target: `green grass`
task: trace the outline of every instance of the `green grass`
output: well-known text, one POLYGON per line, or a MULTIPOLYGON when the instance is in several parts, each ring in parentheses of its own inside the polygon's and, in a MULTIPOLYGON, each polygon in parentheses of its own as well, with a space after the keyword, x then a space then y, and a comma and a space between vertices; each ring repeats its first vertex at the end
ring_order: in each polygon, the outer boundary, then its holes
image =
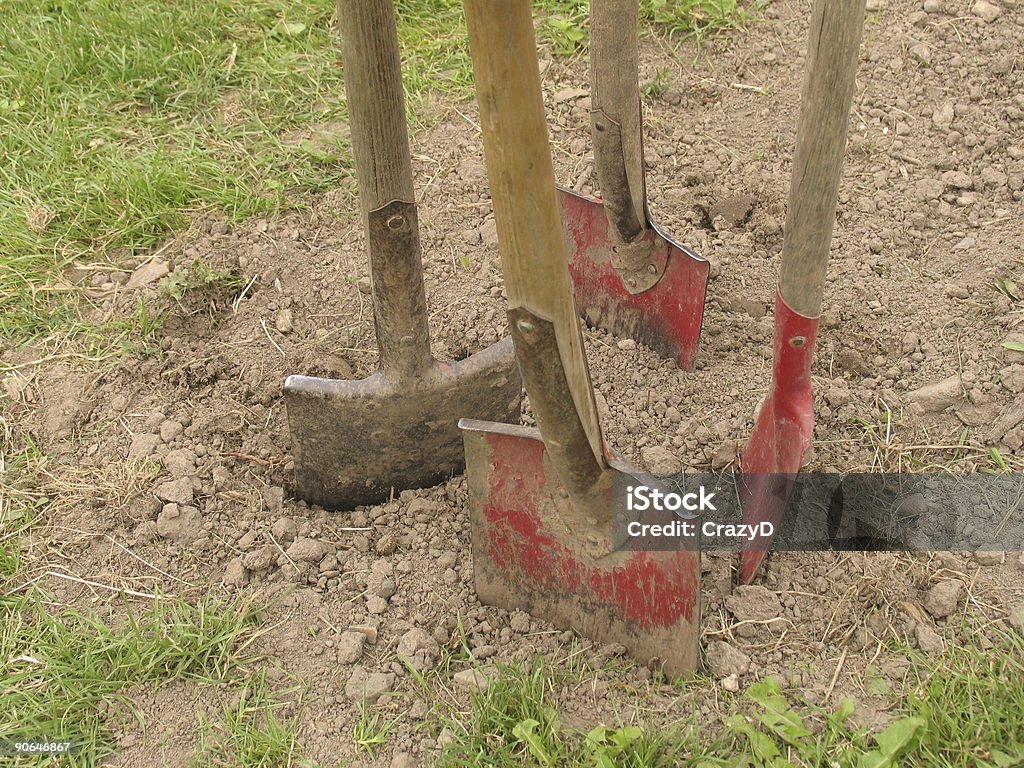
POLYGON ((917 765, 962 768, 970 766, 991 766, 995 768, 1024 765, 1024 638, 1018 633, 995 631, 992 650, 983 650, 970 643, 984 634, 966 626, 962 631, 963 645, 948 646, 941 664, 933 668, 919 661, 915 666, 917 688, 910 701, 910 709, 929 723, 925 734, 913 756, 917 765))
MULTIPOLYGON (((159 599, 151 604, 118 606, 111 622, 94 613, 73 610, 55 603, 49 595, 26 582, 19 540, 53 502, 39 484, 46 471, 45 457, 26 434, 18 447, 10 430, 5 428, 0 476, 0 681, 0 738, 74 740, 79 750, 59 764, 90 767, 115 750, 114 732, 134 715, 125 697, 133 686, 185 680, 200 684, 234 684, 236 664, 251 661, 242 657, 249 640, 259 631, 260 611, 246 600, 224 603, 210 597, 194 604, 178 599, 159 599)), ((294 742, 295 723, 278 720, 260 674, 251 677, 235 706, 226 708, 220 721, 206 726, 196 766, 254 766, 300 765, 294 742)), ((11 758, 11 765, 38 764, 11 758)))
MULTIPOLYGON (((203 209, 236 220, 303 204, 311 193, 350 184, 351 158, 340 126, 346 114, 332 0, 183 0, 171 4, 157 0, 9 0, 0 19, 0 148, 0 303, 0 336, 19 341, 57 331, 79 331, 77 293, 58 283, 58 271, 72 263, 104 263, 112 256, 148 250, 203 209)), ((460 100, 471 94, 472 75, 460 0, 397 0, 405 73, 414 123, 424 94, 438 91, 460 100)), ((703 31, 731 25, 741 17, 734 0, 643 0, 644 18, 669 28, 703 31)), ((572 52, 586 40, 584 0, 545 0, 540 6, 542 32, 559 53, 572 52)))
MULTIPOLYGON (((560 720, 557 704, 559 688, 572 676, 536 661, 531 668, 504 667, 485 692, 473 696, 469 714, 454 712, 442 723, 452 737, 442 753, 438 766, 543 766, 655 768, 674 765, 710 768, 1009 768, 1024 766, 1024 637, 989 628, 993 647, 986 651, 968 645, 951 647, 937 660, 903 648, 913 662, 910 687, 898 701, 893 721, 877 735, 850 724, 855 705, 846 700, 827 710, 799 699, 770 677, 748 687, 719 734, 708 732, 704 723, 682 721, 668 725, 645 722, 595 723, 582 729, 566 727, 560 720)), ((963 635, 968 639, 981 633, 966 628, 963 635)))
POLYGON ((8 422, 0 399, 0 595, 11 584, 21 568, 21 539, 25 532, 34 525, 51 500, 39 486, 39 478, 46 459, 32 438, 27 432, 20 437, 20 445, 16 445, 13 430, 8 422))
MULTIPOLYGON (((692 35, 699 43, 712 34, 741 26, 749 19, 746 7, 762 4, 757 2, 745 3, 734 0, 639 0, 640 20, 653 25, 657 30, 677 34, 692 35)), ((541 22, 539 28, 541 39, 549 43, 556 55, 571 56, 586 48, 589 40, 587 21, 589 13, 589 0, 546 0, 542 4, 541 22)))
POLYGON ((35 739, 74 740, 79 749, 62 764, 72 766, 94 766, 101 757, 114 751, 112 730, 117 724, 116 710, 128 718, 130 709, 123 697, 127 689, 134 685, 180 679, 212 683, 226 679, 237 660, 240 645, 257 628, 258 612, 245 601, 226 604, 207 599, 194 606, 181 600, 159 600, 144 610, 128 606, 126 618, 114 627, 95 615, 67 609, 52 609, 42 594, 32 590, 0 598, 0 717, 0 739, 35 739))
POLYGON ((747 3, 739 3, 735 0, 641 0, 641 14, 653 23, 667 28, 673 32, 691 33, 700 40, 713 33, 740 27, 748 18, 747 3))
POLYGON ((249 680, 234 703, 224 707, 219 720, 202 723, 201 744, 192 763, 193 768, 276 768, 290 766, 312 766, 310 762, 301 759, 296 739, 297 717, 282 719, 277 712, 283 706, 282 695, 271 695, 264 675, 259 673, 249 680))
MULTIPOLYGON (((185 226, 196 211, 210 209, 235 220, 303 203, 309 193, 348 184, 351 163, 347 145, 336 125, 347 117, 331 0, 260 0, 244 4, 221 0, 185 0, 171 4, 150 0, 86 0, 76 3, 53 0, 15 0, 5 5, 0 29, 0 157, 0 243, 0 337, 24 338, 66 328, 76 315, 73 294, 55 290, 55 272, 70 263, 103 261, 109 253, 143 251, 185 226)), ((456 0, 399 1, 408 89, 417 98, 423 91, 467 88, 471 80, 456 0)))
POLYGON ((324 188, 341 182, 348 170, 341 152, 324 157, 285 142, 287 131, 344 116, 339 69, 329 30, 330 3, 265 0, 241 5, 224 0, 192 0, 171 4, 148 0, 63 2, 59 0, 16 0, 5 5, 0 31, 5 43, 0 56, 0 154, 13 160, 0 167, 0 239, 6 244, 0 266, 0 335, 33 335, 67 323, 67 303, 48 289, 55 269, 75 260, 100 260, 110 249, 143 250, 187 223, 189 213, 208 207, 234 218, 274 211, 288 187, 324 188))
POLYGON ((389 720, 375 707, 364 702, 358 702, 359 716, 352 730, 352 739, 354 744, 371 757, 375 755, 385 743, 390 732, 396 720, 389 720))
POLYGON ((453 738, 445 747, 437 763, 438 768, 486 765, 498 768, 517 766, 570 766, 606 768, 659 768, 675 765, 684 743, 676 730, 633 724, 596 725, 585 732, 565 728, 560 720, 556 703, 555 688, 565 677, 562 670, 548 668, 538 658, 528 667, 501 667, 484 692, 473 695, 469 716, 456 712, 450 713, 443 723, 453 738))

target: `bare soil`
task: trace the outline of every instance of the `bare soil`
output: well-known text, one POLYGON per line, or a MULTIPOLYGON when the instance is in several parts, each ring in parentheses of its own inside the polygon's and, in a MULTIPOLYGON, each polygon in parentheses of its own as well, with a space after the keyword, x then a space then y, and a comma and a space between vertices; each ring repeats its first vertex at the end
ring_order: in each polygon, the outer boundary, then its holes
MULTIPOLYGON (((8 373, 4 389, 47 455, 58 504, 28 542, 29 578, 52 567, 98 583, 182 595, 258 592, 273 599, 266 632, 253 648, 274 658, 275 681, 307 685, 299 734, 305 755, 324 764, 385 765, 399 752, 428 763, 440 737, 427 699, 469 701, 444 675, 426 696, 397 657, 413 653, 425 670, 465 632, 478 663, 519 662, 539 653, 554 663, 583 662, 580 685, 561 694, 565 720, 616 722, 618 712, 713 722, 727 713, 735 687, 772 673, 822 704, 853 696, 861 723, 881 725, 902 684, 908 662, 886 642, 901 637, 933 653, 944 643, 976 642, 960 633, 964 614, 1002 621, 1008 605, 1024 600, 1024 564, 1014 552, 1003 556, 787 553, 771 557, 755 588, 734 589, 731 557, 706 557, 703 605, 708 678, 685 688, 663 682, 647 669, 529 617, 480 605, 473 592, 465 482, 461 477, 379 506, 336 515, 292 498, 289 438, 280 387, 289 372, 358 379, 377 364, 362 233, 352 196, 340 192, 309 200, 309 209, 235 227, 213 219, 198 221, 143 263, 127 259, 119 272, 88 273, 97 319, 133 314, 140 300, 164 313, 158 352, 132 354, 97 372, 58 358, 8 373), (350 736, 357 712, 349 680, 383 672, 381 710, 400 718, 376 760, 358 751, 350 736), (176 301, 145 280, 157 263, 179 271, 196 261, 241 275, 242 287, 192 290, 176 301), (929 589, 956 579, 962 587, 949 604, 937 605, 929 589), (869 667, 892 683, 889 694, 865 687, 869 667)), ((1024 459, 1024 425, 997 417, 1024 408, 1024 355, 1001 345, 1024 337, 1024 304, 1003 279, 1024 286, 1021 217, 1024 212, 1024 5, 1002 0, 991 22, 978 17, 969 1, 870 0, 816 365, 815 469, 840 471, 992 468, 991 447, 1018 469, 1024 459)), ((671 77, 644 105, 651 208, 660 224, 713 262, 700 365, 686 374, 642 347, 588 330, 588 352, 609 442, 625 458, 640 464, 655 457, 684 468, 726 467, 736 459, 768 384, 774 295, 806 37, 806 4, 779 0, 746 30, 704 44, 649 37, 642 46, 642 78, 671 77), (714 215, 722 205, 744 208, 735 225, 714 215)), ((505 335, 502 281, 474 103, 434 103, 436 124, 413 140, 433 344, 437 357, 462 358, 505 335)), ((198 716, 215 714, 224 696, 199 687, 179 684, 132 693, 143 717, 122 733, 119 766, 183 765, 195 747, 198 716)), ((586 61, 541 55, 558 181, 586 193, 596 193, 589 136, 586 61)), ((63 602, 96 607, 111 594, 51 577, 43 580, 63 602)), ((39 349, 5 351, 6 363, 30 363, 39 349)))

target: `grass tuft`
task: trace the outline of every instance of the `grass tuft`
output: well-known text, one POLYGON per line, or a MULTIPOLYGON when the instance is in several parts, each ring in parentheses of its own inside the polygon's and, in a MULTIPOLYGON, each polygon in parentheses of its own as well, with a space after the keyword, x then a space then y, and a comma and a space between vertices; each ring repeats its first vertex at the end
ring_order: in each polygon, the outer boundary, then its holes
MULTIPOLYGON (((917 688, 909 698, 909 709, 928 723, 925 733, 913 756, 913 765, 958 768, 977 766, 1005 768, 1024 765, 1024 636, 1016 632, 991 629, 986 631, 994 647, 985 651, 974 645, 948 645, 939 665, 933 666, 919 659, 915 665, 917 688)), ((963 633, 966 638, 976 638, 980 633, 972 627, 964 627, 963 633)))
POLYGON ((132 685, 182 679, 211 682, 224 680, 237 660, 238 644, 255 630, 260 614, 250 603, 242 601, 226 604, 208 598, 195 606, 180 600, 159 600, 145 611, 126 605, 128 616, 122 625, 111 626, 97 616, 68 609, 52 612, 42 594, 31 591, 6 595, 0 601, 0 677, 5 681, 0 690, 0 739, 31 739, 74 740, 78 750, 68 758, 67 766, 91 766, 113 750, 113 735, 108 720, 110 707, 124 701, 124 691, 132 685))
POLYGON ((438 761, 437 766, 487 765, 497 768, 517 766, 568 766, 608 768, 661 768, 675 765, 685 743, 676 730, 640 726, 635 724, 610 726, 599 724, 584 732, 567 727, 559 718, 557 706, 557 685, 562 676, 562 670, 548 668, 538 656, 528 667, 502 666, 491 676, 486 690, 473 695, 469 713, 453 712, 445 724, 449 738, 438 761))
POLYGON ((220 718, 214 722, 203 722, 201 744, 192 763, 193 768, 277 768, 281 766, 308 766, 312 764, 297 758, 298 746, 296 738, 297 718, 283 719, 277 713, 285 704, 269 692, 264 673, 258 673, 251 678, 233 703, 224 707, 220 718))
MULTIPOLYGON (((699 42, 712 34, 741 27, 749 18, 745 3, 734 0, 639 0, 640 19, 672 34, 691 35, 699 42)), ((549 44, 557 56, 572 56, 584 50, 589 44, 589 0, 547 0, 542 4, 539 37, 549 44)))
POLYGON ((641 12, 644 18, 655 24, 663 27, 671 32, 691 34, 701 41, 711 34, 741 27, 749 18, 745 5, 734 0, 641 0, 641 12))
POLYGON ((586 731, 567 727, 560 719, 556 701, 565 670, 545 666, 538 658, 529 668, 501 667, 485 692, 474 694, 468 713, 454 709, 444 724, 448 737, 438 765, 541 766, 657 768, 661 766, 692 766, 696 768, 900 768, 1011 768, 1024 766, 1024 637, 996 628, 962 628, 965 638, 984 632, 992 647, 984 651, 972 646, 951 646, 937 659, 906 648, 916 682, 894 703, 895 717, 876 734, 852 724, 855 704, 845 699, 832 711, 802 700, 771 677, 754 683, 745 691, 720 734, 708 733, 701 723, 595 725, 586 731))

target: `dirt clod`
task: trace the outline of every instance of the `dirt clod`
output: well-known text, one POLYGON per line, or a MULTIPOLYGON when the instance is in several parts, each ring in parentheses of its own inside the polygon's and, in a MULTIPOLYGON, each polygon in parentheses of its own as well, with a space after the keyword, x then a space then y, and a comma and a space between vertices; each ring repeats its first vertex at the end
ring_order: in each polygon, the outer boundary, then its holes
POLYGON ((725 605, 738 622, 747 621, 767 621, 778 617, 782 611, 782 607, 778 597, 775 593, 761 585, 742 585, 736 587, 733 593, 725 599, 725 605))
POLYGON ((194 498, 194 490, 190 478, 180 478, 175 480, 162 483, 156 488, 155 493, 158 499, 165 502, 182 505, 186 505, 191 504, 194 498))
POLYGON ((140 523, 133 531, 133 537, 138 544, 148 544, 153 542, 160 538, 158 527, 156 522, 151 520, 147 520, 140 523))
POLYGON ((278 558, 279 552, 273 545, 267 544, 245 553, 242 557, 242 562, 245 568, 254 572, 265 572, 272 568, 278 558))
POLYGON ((912 402, 918 405, 925 411, 941 411, 957 402, 962 397, 962 385, 959 375, 952 375, 941 380, 927 384, 908 393, 907 398, 912 402))
POLYGON ((654 475, 665 476, 677 474, 682 471, 682 465, 679 459, 667 449, 661 446, 651 446, 641 449, 641 459, 645 467, 654 475))
POLYGON ((163 508, 156 522, 158 532, 161 537, 170 539, 180 544, 189 544, 196 540, 202 532, 203 519, 199 509, 193 506, 174 503, 168 503, 163 508))
POLYGON ((1008 611, 1008 616, 1007 620, 1009 625, 1024 635, 1024 601, 1011 605, 1008 611))
POLYGON ((294 318, 291 309, 283 309, 278 311, 274 321, 275 327, 280 333, 287 334, 292 332, 294 328, 294 318))
POLYGON ((971 14, 985 22, 990 23, 996 20, 1002 13, 1002 9, 998 6, 986 0, 976 0, 971 7, 971 14))
POLYGON ((741 444, 735 440, 727 440, 721 444, 712 456, 711 465, 712 470, 717 471, 723 470, 736 462, 741 450, 741 444))
POLYGON ((924 607, 935 619, 941 619, 949 616, 955 611, 964 588, 963 582, 958 579, 951 579, 940 582, 932 587, 927 593, 924 600, 924 607))
POLYGON ((475 668, 463 670, 458 672, 453 675, 452 680, 456 687, 468 692, 485 692, 489 685, 490 679, 496 674, 494 669, 489 667, 475 668))
POLYGON ((923 623, 918 623, 915 629, 915 637, 919 648, 926 653, 933 655, 937 655, 943 651, 945 647, 945 643, 942 637, 935 632, 931 627, 923 623))
POLYGON ((184 429, 183 424, 179 421, 168 419, 161 423, 159 429, 160 438, 165 443, 172 443, 177 437, 181 435, 184 429))
POLYGON ((739 676, 736 674, 732 674, 720 680, 720 684, 723 689, 730 692, 738 692, 740 689, 739 676))
POLYGON ((249 579, 249 575, 248 571, 244 565, 241 556, 230 559, 226 565, 222 577, 222 582, 226 585, 234 587, 241 587, 248 583, 249 579))
POLYGON ((753 213, 754 201, 750 196, 743 195, 720 200, 710 207, 708 216, 715 230, 721 230, 741 227, 749 221, 753 213))
POLYGON ((372 672, 361 666, 354 667, 345 687, 345 695, 350 699, 356 701, 362 700, 368 703, 375 703, 383 695, 392 691, 397 677, 392 673, 372 672))
POLYGON ((326 555, 328 550, 326 545, 318 540, 306 537, 299 537, 287 549, 288 557, 297 562, 318 562, 326 555))
POLYGON ((405 661, 414 669, 419 672, 424 672, 432 669, 437 662, 439 655, 439 646, 436 640, 423 630, 419 628, 413 628, 404 634, 398 643, 397 652, 398 656, 405 661))
POLYGON ((419 768, 420 763, 409 752, 397 752, 392 758, 390 764, 390 768, 419 768))
POLYGON ((706 651, 706 659, 709 668, 716 677, 720 679, 735 675, 739 676, 745 674, 750 669, 751 659, 747 654, 722 640, 716 640, 709 645, 706 651))
POLYGON ((361 633, 365 638, 367 643, 371 645, 376 644, 378 637, 378 631, 377 627, 370 625, 356 625, 351 627, 351 631, 361 633))
POLYGON ((1024 392, 1024 365, 1014 364, 1002 369, 999 375, 1003 386, 1012 393, 1019 393, 1024 392))
POLYGON ((974 553, 973 558, 979 565, 986 566, 993 566, 1001 564, 1004 561, 1005 553, 994 551, 979 551, 974 553))
POLYGON ((277 519, 271 526, 270 531, 275 540, 282 544, 290 544, 295 538, 297 534, 297 527, 294 519, 290 517, 283 517, 277 519))
POLYGON ((173 477, 180 479, 194 474, 196 469, 196 454, 191 449, 179 449, 168 452, 163 458, 163 462, 164 466, 173 477))
POLYGON ((336 642, 336 652, 339 663, 344 664, 353 664, 359 660, 362 656, 363 648, 367 639, 366 635, 361 632, 353 630, 349 630, 342 633, 338 638, 336 642))
MULTIPOLYGON (((282 509, 285 495, 284 488, 278 485, 272 485, 262 489, 261 494, 268 511, 273 514, 279 513, 282 509)), ((295 538, 293 533, 291 538, 295 538)))
POLYGON ((159 260, 152 260, 138 267, 132 274, 125 286, 129 290, 139 289, 156 281, 169 274, 170 270, 169 266, 166 262, 159 260))
POLYGON ((157 447, 161 442, 158 435, 145 433, 140 433, 133 436, 127 454, 129 459, 143 459, 153 454, 157 447))

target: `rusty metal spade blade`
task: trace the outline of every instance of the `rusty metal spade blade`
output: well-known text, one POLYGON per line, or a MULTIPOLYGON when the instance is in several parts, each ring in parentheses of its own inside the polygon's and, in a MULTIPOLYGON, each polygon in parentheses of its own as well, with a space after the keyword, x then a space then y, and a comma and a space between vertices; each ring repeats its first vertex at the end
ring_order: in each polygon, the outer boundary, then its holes
POLYGON ((591 132, 602 201, 559 188, 559 198, 569 239, 569 264, 579 308, 589 324, 640 342, 666 357, 675 360, 683 370, 691 370, 698 349, 710 264, 693 251, 673 241, 651 219, 646 199, 641 106, 638 78, 638 9, 636 0, 591 0, 591 35, 590 58, 592 95, 591 132))
MULTIPOLYGON (((621 643, 633 657, 646 661, 659 660, 670 675, 690 674, 697 664, 699 611, 699 557, 696 551, 666 552, 614 552, 606 548, 603 555, 590 553, 580 542, 580 528, 571 529, 564 524, 577 516, 567 492, 556 474, 538 429, 463 419, 470 501, 475 588, 480 602, 526 612, 605 643, 621 643)), ((606 540, 588 542, 595 549, 606 540)))
POLYGON ((626 250, 614 233, 602 200, 584 196, 559 188, 558 193, 570 246, 569 266, 578 307, 589 325, 605 329, 615 336, 632 339, 647 346, 664 357, 674 360, 681 369, 691 371, 698 351, 710 264, 687 247, 674 242, 652 221, 631 245, 634 254, 641 254, 643 262, 639 270, 625 268, 620 253, 626 250))
POLYGON ((518 421, 521 385, 511 340, 507 338, 459 362, 440 362, 431 356, 419 236, 401 78, 398 42, 392 0, 342 0, 338 14, 343 27, 343 46, 353 151, 367 236, 375 327, 380 355, 379 371, 364 380, 348 381, 299 376, 288 376, 284 389, 295 467, 297 496, 332 510, 385 501, 396 490, 432 486, 463 470, 464 458, 458 420, 462 416, 518 421))
POLYGON ((299 376, 288 377, 285 392, 295 465, 297 496, 327 509, 349 509, 359 505, 380 503, 401 489, 431 487, 464 470, 464 451, 457 421, 461 414, 472 413, 499 420, 518 420, 520 387, 511 343, 507 339, 455 364, 435 361, 415 387, 403 386, 380 371, 363 380, 348 381, 299 376))
POLYGON ((363 380, 334 380, 294 375, 287 378, 284 391, 292 441, 297 495, 306 501, 334 510, 385 501, 396 490, 434 486, 464 469, 464 458, 458 419, 466 414, 503 421, 519 419, 521 384, 510 337, 458 362, 437 361, 430 355, 415 206, 395 201, 369 215, 368 240, 380 361, 380 370, 363 380))
POLYGON ((481 601, 511 609, 519 609, 603 643, 620 643, 644 663, 659 659, 670 674, 691 673, 697 661, 700 570, 696 551, 662 552, 629 551, 617 546, 612 523, 615 484, 629 481, 632 472, 608 459, 601 434, 567 262, 567 245, 554 184, 529 0, 465 0, 485 152, 509 305, 508 319, 522 376, 539 430, 472 419, 462 420, 470 495, 475 584, 481 601))

